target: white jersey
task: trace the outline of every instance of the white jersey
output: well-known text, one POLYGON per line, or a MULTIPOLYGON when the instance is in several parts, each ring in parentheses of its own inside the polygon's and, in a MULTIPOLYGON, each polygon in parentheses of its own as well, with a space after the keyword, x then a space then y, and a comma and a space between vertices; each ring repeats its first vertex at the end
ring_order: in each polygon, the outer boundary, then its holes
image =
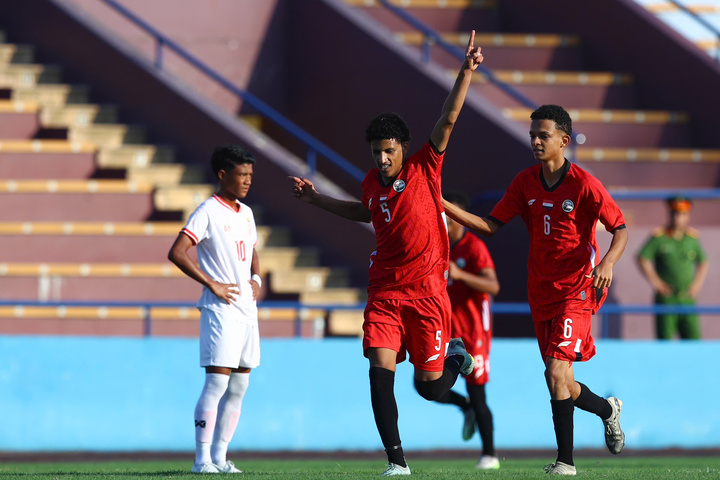
POLYGON ((253 252, 257 242, 257 232, 252 210, 238 200, 239 212, 215 194, 200 205, 191 215, 182 231, 190 238, 197 247, 199 266, 209 277, 218 282, 226 284, 238 284, 240 292, 230 306, 211 292, 206 286, 196 306, 231 313, 239 313, 242 322, 257 324, 257 308, 250 283, 253 252))

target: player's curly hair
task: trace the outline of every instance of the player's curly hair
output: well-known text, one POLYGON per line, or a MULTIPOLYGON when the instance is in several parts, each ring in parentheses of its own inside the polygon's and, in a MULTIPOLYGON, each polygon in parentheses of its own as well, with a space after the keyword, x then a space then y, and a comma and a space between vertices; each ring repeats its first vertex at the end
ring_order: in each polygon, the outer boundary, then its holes
POLYGON ((213 173, 217 176, 220 170, 230 171, 240 164, 254 164, 256 161, 254 157, 251 153, 241 146, 236 144, 227 144, 216 147, 213 152, 210 162, 213 173))
POLYGON ((557 129, 561 130, 567 134, 572 136, 572 119, 566 110, 562 107, 558 105, 547 104, 541 106, 531 113, 530 119, 535 120, 550 120, 554 121, 557 129))
POLYGON ((411 138, 410 130, 407 124, 397 113, 391 112, 384 112, 372 119, 365 132, 365 136, 366 142, 371 143, 372 141, 394 139, 401 143, 410 142, 411 138))
POLYGON ((443 192, 443 197, 446 201, 458 206, 464 210, 468 210, 471 202, 469 196, 465 193, 461 191, 455 190, 449 190, 443 192))

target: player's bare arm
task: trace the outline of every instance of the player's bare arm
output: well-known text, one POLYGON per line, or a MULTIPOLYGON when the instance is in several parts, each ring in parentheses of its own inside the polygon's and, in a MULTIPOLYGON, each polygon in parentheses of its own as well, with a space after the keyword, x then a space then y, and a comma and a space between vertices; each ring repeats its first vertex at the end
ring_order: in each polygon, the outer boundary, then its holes
POLYGON ((615 263, 619 260, 623 253, 628 241, 628 233, 626 228, 621 228, 614 231, 610 247, 602 260, 592 271, 590 275, 594 277, 593 286, 596 288, 607 288, 611 286, 613 274, 612 270, 615 263))
POLYGON ((500 227, 497 223, 483 217, 479 217, 447 201, 443 197, 442 201, 445 212, 454 220, 468 228, 485 236, 489 237, 495 234, 500 227))
POLYGON ((457 120, 465 100, 471 81, 472 75, 484 58, 481 52, 481 48, 474 46, 475 30, 471 32, 466 50, 465 59, 451 91, 443 106, 441 115, 435 126, 430 138, 433 144, 439 152, 445 151, 453 128, 457 120))
MULTIPOLYGON (((260 275, 259 260, 258 254, 256 249, 253 249, 253 253, 251 261, 251 276, 260 275)), ((254 300, 258 300, 261 287, 257 281, 252 278, 249 282, 251 286, 252 291, 254 300)))
POLYGON ((477 274, 464 270, 457 266, 455 262, 449 261, 449 277, 456 281, 460 281, 464 283, 470 288, 476 291, 492 295, 496 295, 500 292, 500 287, 495 270, 492 268, 483 268, 477 274))
POLYGON ((227 303, 231 303, 239 293, 239 288, 237 284, 223 284, 215 281, 206 275, 197 262, 190 257, 188 253, 193 244, 191 239, 185 233, 180 233, 171 248, 168 254, 168 259, 187 275, 201 284, 208 287, 213 293, 227 303))
POLYGON ((343 218, 354 221, 369 223, 371 220, 371 213, 360 201, 348 201, 337 199, 318 193, 313 184, 309 179, 303 177, 289 176, 288 179, 293 183, 292 190, 292 194, 297 198, 343 218))

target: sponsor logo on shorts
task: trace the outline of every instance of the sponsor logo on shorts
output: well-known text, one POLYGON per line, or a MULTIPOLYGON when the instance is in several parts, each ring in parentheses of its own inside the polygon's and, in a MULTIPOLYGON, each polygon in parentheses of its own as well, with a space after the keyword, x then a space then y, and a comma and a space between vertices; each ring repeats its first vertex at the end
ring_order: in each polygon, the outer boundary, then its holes
POLYGON ((429 363, 430 362, 438 359, 440 355, 439 353, 428 358, 425 362, 425 363, 429 363))
POLYGON ((558 348, 560 348, 568 346, 571 344, 571 341, 565 341, 558 344, 558 348))

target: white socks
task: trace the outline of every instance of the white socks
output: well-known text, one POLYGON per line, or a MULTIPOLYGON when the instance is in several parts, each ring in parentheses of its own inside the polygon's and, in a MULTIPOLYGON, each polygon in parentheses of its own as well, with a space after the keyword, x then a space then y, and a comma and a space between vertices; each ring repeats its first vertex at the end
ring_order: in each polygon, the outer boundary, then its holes
POLYGON ((210 451, 210 447, 213 437, 218 411, 218 406, 222 397, 227 390, 229 379, 229 375, 219 374, 206 374, 206 378, 204 386, 195 408, 195 429, 196 451, 195 463, 199 464, 212 463, 210 451))
POLYGON ((211 463, 221 466, 225 465, 228 446, 237 426, 241 411, 242 401, 249 384, 249 373, 233 373, 229 376, 222 374, 212 374, 207 374, 203 389, 195 408, 195 414, 196 464, 211 463))
POLYGON ((230 376, 228 387, 219 404, 217 422, 215 426, 214 435, 211 451, 211 457, 214 464, 221 466, 225 465, 228 445, 232 438, 237 426, 241 412, 242 401, 249 385, 249 373, 232 373, 230 376))

